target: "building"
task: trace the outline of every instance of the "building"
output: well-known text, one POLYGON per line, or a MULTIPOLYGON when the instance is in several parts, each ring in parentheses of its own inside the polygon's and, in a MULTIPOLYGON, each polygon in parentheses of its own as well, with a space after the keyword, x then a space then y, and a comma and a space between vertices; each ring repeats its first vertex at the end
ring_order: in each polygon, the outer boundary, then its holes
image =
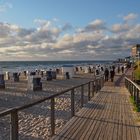
POLYGON ((140 52, 140 44, 137 44, 133 46, 131 52, 132 57, 137 57, 137 56, 140 52))
POLYGON ((135 62, 139 60, 140 58, 140 44, 137 44, 133 46, 131 52, 131 56, 132 62, 135 62))

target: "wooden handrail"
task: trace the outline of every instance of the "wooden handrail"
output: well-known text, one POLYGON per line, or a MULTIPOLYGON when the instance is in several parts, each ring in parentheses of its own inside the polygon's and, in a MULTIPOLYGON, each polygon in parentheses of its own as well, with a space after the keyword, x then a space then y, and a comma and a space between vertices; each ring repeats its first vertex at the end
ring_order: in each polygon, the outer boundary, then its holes
MULTIPOLYGON (((100 80, 104 78, 101 76, 95 79, 79 85, 71 87, 71 88, 65 90, 55 94, 48 97, 42 98, 44 99, 39 99, 35 101, 33 101, 33 102, 22 106, 18 106, 7 110, 2 112, 0 112, 0 117, 3 117, 7 115, 11 115, 11 122, 10 139, 13 140, 18 140, 18 112, 24 109, 29 108, 33 106, 41 103, 47 100, 51 100, 51 105, 50 103, 51 107, 51 134, 54 135, 55 133, 55 98, 66 93, 67 92, 71 91, 71 117, 75 115, 75 110, 74 99, 75 101, 74 93, 75 95, 74 90, 77 88, 81 87, 81 107, 83 106, 84 100, 83 102, 84 86, 87 85, 88 85, 88 98, 90 101, 90 97, 91 95, 90 93, 91 91, 92 88, 92 91, 93 92, 95 92, 93 87, 91 88, 91 85, 94 86, 96 86, 97 85, 94 85, 94 82, 98 82, 96 81, 100 80)), ((96 90, 98 90, 100 89, 97 89, 97 87, 96 88, 96 90)), ((99 83, 101 84, 101 82, 99 83)), ((103 85, 99 85, 101 86, 103 85)), ((94 95, 93 93, 92 94, 93 95, 94 95)))
POLYGON ((125 77, 125 79, 132 83, 136 88, 140 90, 140 87, 135 83, 131 80, 129 78, 125 77))
POLYGON ((14 109, 15 108, 10 108, 12 109, 8 109, 4 111, 0 112, 0 117, 2 117, 10 114, 14 109))
POLYGON ((134 101, 139 108, 140 98, 139 100, 140 87, 135 83, 131 80, 129 78, 125 77, 125 85, 126 87, 129 91, 131 95, 134 99, 134 101))

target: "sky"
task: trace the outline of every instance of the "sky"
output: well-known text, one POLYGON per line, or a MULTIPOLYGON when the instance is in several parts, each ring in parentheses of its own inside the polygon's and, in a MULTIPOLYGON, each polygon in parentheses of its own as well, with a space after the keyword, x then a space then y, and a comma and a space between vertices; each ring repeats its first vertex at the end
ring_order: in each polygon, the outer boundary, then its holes
POLYGON ((130 55, 131 47, 136 44, 140 44, 140 1, 136 0, 91 0, 0 0, 0 61, 13 61, 22 60, 26 61, 35 60, 77 60, 114 60, 125 57, 130 55))

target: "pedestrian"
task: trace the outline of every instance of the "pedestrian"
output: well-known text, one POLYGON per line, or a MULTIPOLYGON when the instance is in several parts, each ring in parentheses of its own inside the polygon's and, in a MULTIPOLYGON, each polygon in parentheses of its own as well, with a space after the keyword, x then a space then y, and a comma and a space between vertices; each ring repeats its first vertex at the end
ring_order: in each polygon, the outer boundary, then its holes
POLYGON ((112 68, 115 73, 115 65, 113 65, 112 68))
POLYGON ((122 73, 124 73, 124 66, 121 67, 122 73))
POLYGON ((96 73, 96 75, 99 75, 99 70, 97 68, 96 73))
POLYGON ((70 79, 70 77, 69 72, 66 72, 66 79, 70 79))
POLYGON ((118 64, 118 75, 120 72, 120 66, 118 64))
POLYGON ((91 73, 91 67, 88 67, 88 72, 91 73))
POLYGON ((109 77, 109 70, 106 68, 104 73, 105 77, 105 81, 108 81, 109 77))
POLYGON ((115 72, 112 68, 110 71, 110 74, 111 82, 115 81, 114 80, 115 72))
POLYGON ((105 68, 101 67, 101 71, 104 71, 104 69, 105 68))

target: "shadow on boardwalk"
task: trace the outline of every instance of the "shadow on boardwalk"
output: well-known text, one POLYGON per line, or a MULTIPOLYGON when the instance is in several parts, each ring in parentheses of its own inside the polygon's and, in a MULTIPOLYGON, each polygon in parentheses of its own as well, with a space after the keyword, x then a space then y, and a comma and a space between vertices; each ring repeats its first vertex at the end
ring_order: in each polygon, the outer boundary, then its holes
POLYGON ((115 86, 124 86, 124 80, 125 74, 122 74, 114 83, 115 86))
POLYGON ((123 75, 116 75, 114 81, 115 82, 106 82, 105 85, 99 93, 97 93, 95 97, 91 99, 91 101, 85 106, 65 125, 61 131, 52 138, 53 140, 57 139, 58 140, 90 140, 112 140, 116 139, 121 140, 140 140, 140 127, 138 124, 139 117, 133 112, 132 108, 132 104, 130 103, 129 94, 128 90, 124 87, 124 80, 125 74, 121 74, 123 75))

